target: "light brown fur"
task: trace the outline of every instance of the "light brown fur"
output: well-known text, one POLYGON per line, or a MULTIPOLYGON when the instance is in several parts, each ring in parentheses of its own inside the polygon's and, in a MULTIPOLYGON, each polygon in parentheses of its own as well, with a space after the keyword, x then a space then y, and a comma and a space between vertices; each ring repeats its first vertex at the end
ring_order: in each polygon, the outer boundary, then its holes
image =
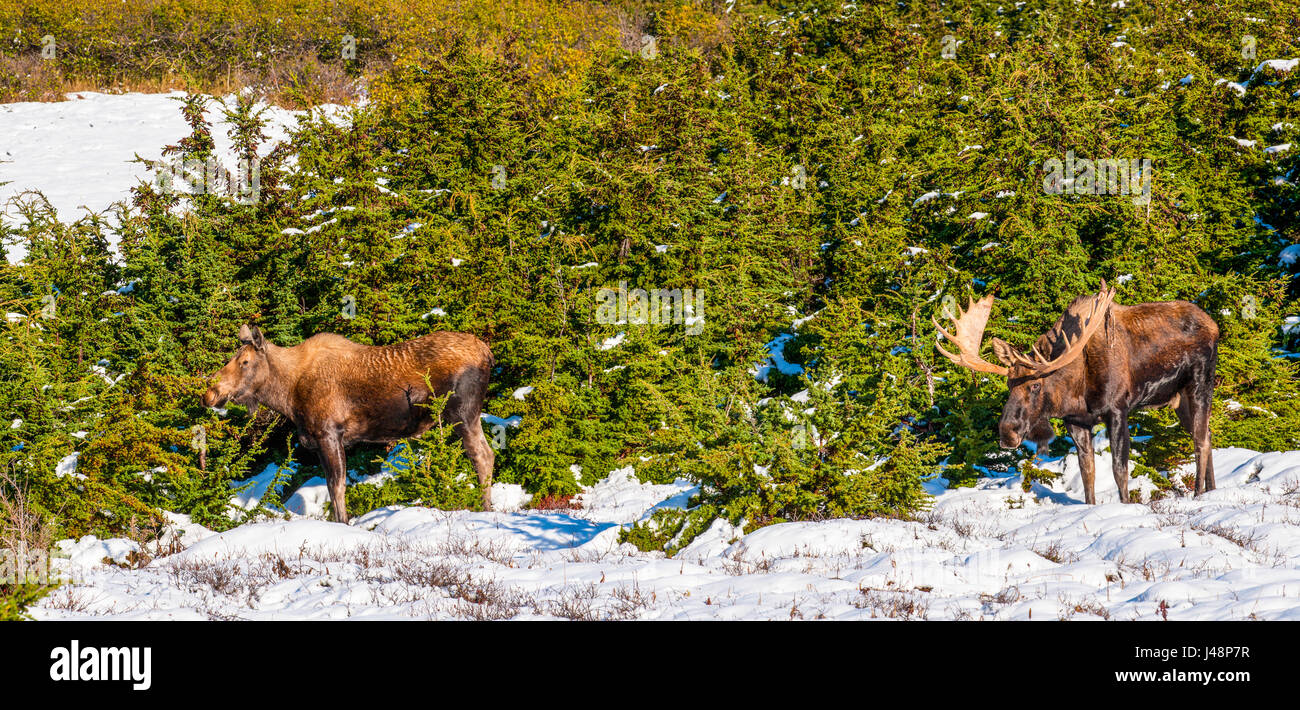
POLYGON ((389 346, 365 346, 334 334, 318 334, 292 347, 280 347, 266 341, 255 327, 244 326, 239 333, 243 346, 217 375, 202 400, 206 406, 220 406, 228 401, 249 405, 264 405, 290 419, 298 429, 300 442, 319 451, 327 476, 335 521, 347 522, 345 499, 346 476, 344 451, 356 442, 386 443, 423 434, 435 423, 427 406, 434 398, 448 395, 442 421, 453 426, 478 474, 485 509, 492 509, 490 492, 494 455, 483 434, 479 419, 494 359, 487 345, 472 335, 443 331, 389 346))

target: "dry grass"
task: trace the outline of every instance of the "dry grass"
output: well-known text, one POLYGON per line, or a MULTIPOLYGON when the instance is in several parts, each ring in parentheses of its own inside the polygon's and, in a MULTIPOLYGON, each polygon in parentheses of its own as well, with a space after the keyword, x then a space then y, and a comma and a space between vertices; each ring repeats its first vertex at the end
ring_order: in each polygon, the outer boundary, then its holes
POLYGON ((597 602, 601 596, 599 587, 595 583, 582 586, 574 586, 563 589, 556 599, 546 600, 540 603, 537 608, 538 613, 571 620, 596 620, 600 618, 597 606, 597 602))
POLYGON ((1002 589, 996 594, 992 595, 982 594, 980 598, 981 602, 985 604, 994 604, 1005 605, 1017 602, 1024 598, 1017 586, 1013 585, 1002 589))
POLYGON ((556 2, 549 0, 296 0, 292 4, 281 0, 140 0, 130 3, 105 3, 101 0, 15 0, 0 7, 0 101, 60 101, 68 91, 185 91, 222 95, 253 86, 267 101, 288 108, 353 101, 363 93, 366 79, 438 46, 461 42, 473 51, 490 55, 542 84, 571 81, 612 48, 639 53, 653 14, 657 46, 715 47, 727 36, 731 17, 705 5, 665 3, 660 8, 635 0, 556 2), (54 57, 46 59, 41 54, 45 34, 56 40, 54 57))
POLYGON ((1249 551, 1264 552, 1259 547, 1259 541, 1262 536, 1255 532, 1244 532, 1240 530, 1217 524, 1211 525, 1206 525, 1194 522, 1190 527, 1195 530, 1217 536, 1249 551))
POLYGON ((607 593, 596 583, 564 587, 555 598, 534 602, 533 607, 536 614, 578 621, 632 620, 638 618, 643 610, 652 602, 654 596, 643 592, 637 584, 620 586, 607 593))
POLYGON ((1064 611, 1060 616, 1060 620, 1069 620, 1080 614, 1097 616, 1104 620, 1111 620, 1110 611, 1096 599, 1086 599, 1073 601, 1062 598, 1061 601, 1064 611))
POLYGON ((1059 541, 1053 541, 1044 547, 1034 549, 1035 553, 1048 560, 1058 564, 1068 564, 1078 561, 1079 557, 1077 554, 1063 548, 1059 541))
MULTIPOLYGON (((0 101, 58 102, 78 92, 131 93, 162 93, 179 90, 222 96, 249 89, 261 100, 286 109, 299 110, 323 104, 353 104, 364 94, 369 74, 358 77, 351 76, 337 63, 322 61, 305 52, 260 70, 241 69, 203 80, 189 79, 173 76, 145 76, 106 84, 89 78, 66 74, 56 66, 33 55, 0 56, 0 90, 0 101)), ((387 63, 376 62, 366 71, 377 72, 387 68, 387 63)))
POLYGON ((4 556, 16 579, 47 580, 51 577, 50 554, 54 547, 54 527, 41 515, 31 507, 25 488, 17 483, 8 473, 0 473, 0 556, 4 556))
POLYGON ((176 586, 203 597, 203 612, 213 619, 232 618, 228 609, 244 607, 255 608, 267 589, 286 580, 314 580, 322 586, 357 583, 367 585, 385 605, 408 605, 410 614, 435 616, 448 612, 458 618, 478 620, 510 619, 538 606, 532 597, 514 588, 470 572, 470 566, 418 546, 389 545, 382 548, 361 547, 341 552, 303 550, 296 556, 268 552, 250 560, 211 560, 185 559, 164 561, 163 568, 176 586))
POLYGON ((42 601, 39 605, 45 608, 75 613, 86 613, 91 609, 94 601, 94 594, 90 588, 74 585, 66 585, 58 588, 42 601))
MULTIPOLYGON (((861 596, 851 601, 854 608, 871 610, 871 618, 886 618, 900 620, 927 620, 929 612, 929 601, 919 594, 866 588, 861 590, 861 596)), ((795 612, 792 606, 792 619, 795 612)))
POLYGON ((556 495, 548 495, 534 500, 529 503, 528 507, 535 510, 551 511, 558 510, 581 510, 581 504, 575 501, 575 495, 560 496, 556 495))

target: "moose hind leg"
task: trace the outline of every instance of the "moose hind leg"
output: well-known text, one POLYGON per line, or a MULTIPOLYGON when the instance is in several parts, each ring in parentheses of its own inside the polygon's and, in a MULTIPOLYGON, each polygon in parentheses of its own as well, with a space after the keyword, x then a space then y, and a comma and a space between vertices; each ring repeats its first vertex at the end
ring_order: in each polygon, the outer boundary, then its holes
POLYGON ((347 478, 346 471, 346 457, 341 438, 335 434, 328 434, 319 438, 319 454, 327 475, 327 484, 331 501, 331 519, 336 522, 347 523, 349 518, 346 507, 345 494, 347 478))
POLYGON ((1107 431, 1110 442, 1112 458, 1112 470, 1121 503, 1131 503, 1128 491, 1128 485, 1130 474, 1128 465, 1130 449, 1130 436, 1128 430, 1128 413, 1122 410, 1112 413, 1107 419, 1107 431))
POLYGON ((482 503, 484 510, 491 511, 493 507, 491 493, 495 455, 484 434, 480 416, 490 374, 488 366, 467 368, 457 378, 453 385, 454 393, 443 413, 452 422, 468 457, 475 468, 482 493, 482 503))
POLYGON ((1209 424, 1212 395, 1212 385, 1195 382, 1184 389, 1180 396, 1180 401, 1176 409, 1181 424, 1194 441, 1197 471, 1194 494, 1199 495, 1215 488, 1212 454, 1212 444, 1209 424))
POLYGON ((476 419, 463 422, 458 426, 461 440, 467 456, 475 468, 482 493, 482 502, 484 510, 492 511, 491 492, 495 455, 484 434, 481 423, 476 419))

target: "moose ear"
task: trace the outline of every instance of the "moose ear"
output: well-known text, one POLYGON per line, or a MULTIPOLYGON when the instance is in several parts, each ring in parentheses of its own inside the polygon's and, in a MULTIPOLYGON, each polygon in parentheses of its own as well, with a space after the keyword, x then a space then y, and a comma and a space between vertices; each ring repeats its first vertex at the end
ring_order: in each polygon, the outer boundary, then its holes
POLYGON ((1000 362, 1009 367, 1016 363, 1014 355, 1016 351, 1010 344, 998 338, 995 337, 991 339, 994 353, 1000 362))
POLYGON ((256 326, 250 326, 246 324, 241 327, 238 335, 240 342, 246 345, 252 345, 259 350, 263 349, 265 344, 264 336, 256 326))

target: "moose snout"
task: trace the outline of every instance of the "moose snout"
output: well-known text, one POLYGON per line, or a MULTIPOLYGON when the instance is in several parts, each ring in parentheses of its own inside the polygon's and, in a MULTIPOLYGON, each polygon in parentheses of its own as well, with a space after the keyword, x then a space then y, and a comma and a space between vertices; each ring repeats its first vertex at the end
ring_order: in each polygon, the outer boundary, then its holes
POLYGON ((1022 442, 1024 438, 1022 431, 1023 430, 1018 421, 1004 413, 998 423, 999 444, 1001 448, 1009 450, 1017 448, 1022 442))
POLYGON ((202 403, 206 407, 220 407, 228 400, 227 396, 220 392, 217 386, 214 385, 205 391, 201 398, 202 403))

